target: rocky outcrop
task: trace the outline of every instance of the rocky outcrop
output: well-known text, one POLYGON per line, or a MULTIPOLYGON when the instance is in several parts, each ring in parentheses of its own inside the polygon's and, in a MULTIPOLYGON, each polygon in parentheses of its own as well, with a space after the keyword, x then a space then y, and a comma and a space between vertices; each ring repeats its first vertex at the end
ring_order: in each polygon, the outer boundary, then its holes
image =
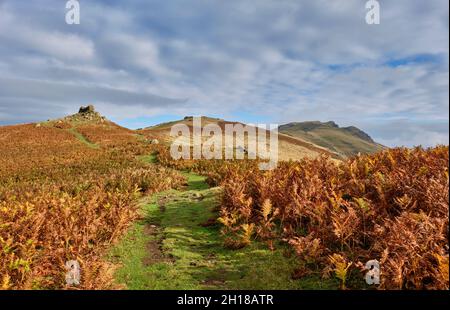
POLYGON ((92 104, 87 106, 82 106, 79 108, 79 112, 73 115, 65 117, 63 120, 65 121, 72 122, 93 122, 102 123, 106 122, 106 118, 100 115, 100 113, 96 112, 95 108, 92 104))
POLYGON ((81 106, 78 113, 80 114, 95 113, 95 107, 93 105, 89 105, 87 106, 81 106))

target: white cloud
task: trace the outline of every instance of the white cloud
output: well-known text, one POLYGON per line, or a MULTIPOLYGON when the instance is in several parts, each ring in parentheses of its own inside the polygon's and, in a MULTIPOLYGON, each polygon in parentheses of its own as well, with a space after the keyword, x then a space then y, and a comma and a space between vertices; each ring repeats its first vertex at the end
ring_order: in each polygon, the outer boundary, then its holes
POLYGON ((39 52, 49 56, 53 56, 70 61, 75 59, 88 60, 93 58, 95 54, 94 45, 92 41, 75 34, 61 32, 57 30, 47 31, 35 28, 27 25, 23 23, 23 16, 15 16, 5 10, 0 8, 0 40, 2 40, 2 44, 9 44, 14 45, 23 50, 39 52))

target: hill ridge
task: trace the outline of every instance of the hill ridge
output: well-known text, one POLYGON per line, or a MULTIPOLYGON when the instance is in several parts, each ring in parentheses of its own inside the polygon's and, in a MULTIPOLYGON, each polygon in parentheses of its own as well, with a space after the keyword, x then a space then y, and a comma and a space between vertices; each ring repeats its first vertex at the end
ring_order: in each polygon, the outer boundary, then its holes
POLYGON ((279 132, 308 141, 344 155, 346 157, 356 155, 359 153, 373 153, 384 148, 382 145, 375 142, 370 135, 355 126, 340 127, 333 121, 324 122, 316 121, 307 121, 303 122, 293 122, 282 125, 279 126, 279 132))
MULTIPOLYGON (((295 122, 282 125, 279 126, 279 155, 282 160, 297 159, 304 157, 316 156, 320 154, 325 154, 335 158, 341 159, 361 153, 372 153, 382 149, 383 147, 375 142, 368 134, 354 126, 341 127, 333 121, 324 122, 316 121, 310 121, 306 122, 295 122), (328 135, 321 135, 317 133, 324 130, 328 131, 328 135)), ((163 123, 141 129, 141 132, 162 140, 171 141, 170 132, 171 126, 178 124, 185 124, 191 128, 193 121, 193 116, 187 116, 178 120, 163 123)), ((202 126, 211 123, 215 123, 222 127, 227 124, 246 124, 241 122, 224 120, 224 119, 205 116, 201 116, 202 126)))

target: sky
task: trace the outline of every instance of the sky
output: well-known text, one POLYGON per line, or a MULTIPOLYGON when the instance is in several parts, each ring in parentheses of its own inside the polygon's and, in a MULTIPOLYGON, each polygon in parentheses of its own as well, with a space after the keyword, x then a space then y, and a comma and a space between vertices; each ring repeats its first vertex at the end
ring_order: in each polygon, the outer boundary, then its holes
POLYGON ((368 25, 365 20, 365 0, 152 0, 109 1, 80 0, 81 17, 79 26, 65 23, 65 0, 0 0, 0 125, 35 122, 76 113, 81 105, 93 104, 100 113, 121 125, 131 128, 143 127, 189 115, 204 115, 251 123, 283 123, 308 120, 333 121, 342 126, 356 126, 370 134, 376 141, 388 146, 430 146, 449 143, 449 9, 447 0, 380 0, 380 25, 368 25))

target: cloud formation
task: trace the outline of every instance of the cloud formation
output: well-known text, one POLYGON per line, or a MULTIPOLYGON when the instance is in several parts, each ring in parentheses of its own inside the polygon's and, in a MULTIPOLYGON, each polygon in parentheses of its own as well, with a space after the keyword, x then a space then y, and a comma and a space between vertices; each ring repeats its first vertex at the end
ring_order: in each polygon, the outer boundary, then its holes
POLYGON ((448 103, 449 80, 448 49, 448 2, 444 0, 417 1, 381 1, 381 25, 365 24, 365 1, 355 0, 317 1, 265 0, 238 0, 218 1, 184 0, 81 1, 81 25, 66 25, 64 19, 65 1, 46 0, 22 1, 2 0, 0 7, 0 124, 35 121, 74 112, 80 104, 94 103, 102 113, 124 125, 131 124, 133 118, 162 115, 216 115, 244 121, 259 119, 278 123, 307 120, 333 120, 342 125, 355 125, 368 132, 376 140, 389 146, 448 143, 449 108, 448 103))

